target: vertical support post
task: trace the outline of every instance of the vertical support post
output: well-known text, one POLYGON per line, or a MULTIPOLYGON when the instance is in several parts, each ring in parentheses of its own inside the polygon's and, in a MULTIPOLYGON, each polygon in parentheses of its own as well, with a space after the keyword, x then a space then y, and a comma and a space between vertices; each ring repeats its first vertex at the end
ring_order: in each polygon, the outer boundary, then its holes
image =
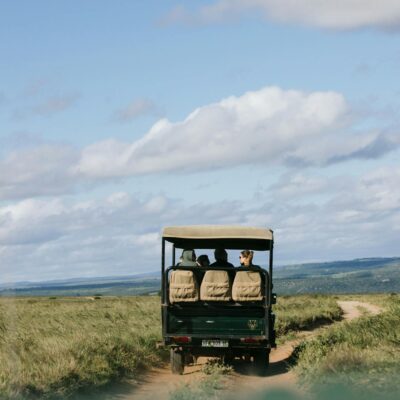
POLYGON ((163 340, 165 341, 166 334, 167 330, 167 295, 166 286, 167 279, 165 269, 165 240, 166 239, 162 238, 162 246, 161 265, 162 269, 161 274, 162 274, 161 281, 161 312, 162 328, 162 332, 163 340))
POLYGON ((176 264, 176 259, 175 244, 173 245, 172 260, 172 266, 175 266, 176 264))
POLYGON ((272 305, 272 301, 273 279, 273 253, 274 243, 272 239, 271 241, 270 249, 269 264, 269 304, 270 310, 272 305))
POLYGON ((161 278, 161 282, 162 304, 165 304, 166 295, 165 290, 165 279, 166 281, 165 272, 165 240, 166 239, 162 238, 162 245, 161 264, 162 269, 161 274, 162 274, 161 278))

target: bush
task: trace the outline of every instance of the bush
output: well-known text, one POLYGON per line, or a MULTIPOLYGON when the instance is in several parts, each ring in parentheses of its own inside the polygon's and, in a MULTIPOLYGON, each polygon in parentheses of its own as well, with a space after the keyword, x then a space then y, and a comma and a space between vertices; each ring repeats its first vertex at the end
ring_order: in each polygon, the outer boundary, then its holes
POLYGON ((346 322, 332 327, 314 339, 303 343, 296 349, 297 365, 295 369, 306 381, 315 385, 341 382, 369 393, 393 393, 400 390, 398 378, 400 371, 400 301, 398 296, 386 296, 387 311, 379 315, 373 316, 364 316, 352 322, 346 322))

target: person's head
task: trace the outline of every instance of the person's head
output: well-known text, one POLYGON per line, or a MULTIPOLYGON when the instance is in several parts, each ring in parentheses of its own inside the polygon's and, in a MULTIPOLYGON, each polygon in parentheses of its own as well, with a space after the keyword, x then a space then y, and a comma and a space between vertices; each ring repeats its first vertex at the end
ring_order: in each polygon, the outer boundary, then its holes
POLYGON ((252 263, 254 252, 250 250, 242 250, 239 257, 241 265, 245 266, 249 266, 253 264, 252 263))
POLYGON ((216 248, 214 252, 214 256, 216 261, 220 261, 225 262, 227 261, 228 257, 226 250, 222 248, 216 248))
POLYGON ((183 250, 181 258, 183 262, 186 261, 196 261, 196 255, 194 250, 192 249, 186 249, 184 250, 183 250))
POLYGON ((202 267, 208 267, 210 265, 210 261, 208 256, 204 254, 202 255, 200 255, 197 259, 197 263, 202 267))

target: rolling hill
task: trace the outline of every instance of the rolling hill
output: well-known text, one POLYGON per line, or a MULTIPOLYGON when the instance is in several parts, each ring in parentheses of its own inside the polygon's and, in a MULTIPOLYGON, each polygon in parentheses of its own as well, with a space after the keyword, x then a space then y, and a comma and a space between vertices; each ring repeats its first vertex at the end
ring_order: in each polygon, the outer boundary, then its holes
MULTIPOLYGON (((387 293, 400 291, 400 257, 394 258, 370 258, 319 263, 312 263, 282 266, 274 267, 274 290, 279 294, 320 293, 387 293)), ((138 275, 88 278, 80 278, 43 282, 22 282, 11 284, 0 284, 0 296, 85 296, 108 295, 136 295, 157 294, 160 289, 160 272, 152 272, 138 275)))

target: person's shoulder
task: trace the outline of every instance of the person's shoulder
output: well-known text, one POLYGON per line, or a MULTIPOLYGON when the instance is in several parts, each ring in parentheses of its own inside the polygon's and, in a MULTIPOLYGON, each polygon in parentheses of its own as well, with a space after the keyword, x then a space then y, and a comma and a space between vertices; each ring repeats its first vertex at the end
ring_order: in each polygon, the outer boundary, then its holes
POLYGON ((209 265, 209 267, 221 267, 230 268, 234 268, 234 265, 228 262, 226 262, 216 261, 209 265))
POLYGON ((214 262, 210 264, 209 267, 213 267, 218 266, 218 263, 216 262, 214 262))
POLYGON ((176 265, 179 267, 198 267, 198 264, 195 262, 191 262, 187 261, 189 262, 181 262, 176 265))

